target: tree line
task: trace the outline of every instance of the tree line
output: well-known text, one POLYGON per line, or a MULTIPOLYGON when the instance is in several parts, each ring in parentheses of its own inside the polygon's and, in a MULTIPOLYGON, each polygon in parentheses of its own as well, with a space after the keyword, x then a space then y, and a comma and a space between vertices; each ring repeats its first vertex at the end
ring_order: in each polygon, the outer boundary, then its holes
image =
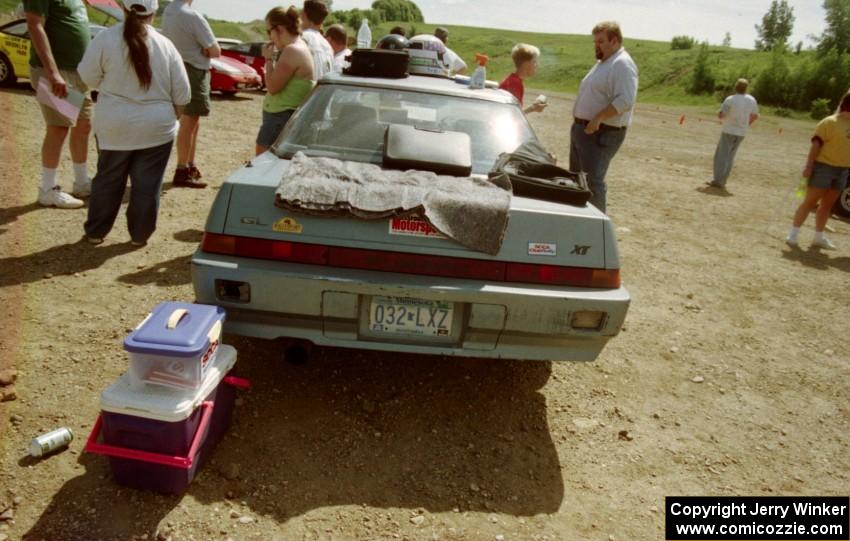
POLYGON ((372 25, 387 21, 394 21, 416 23, 424 23, 424 18, 418 6, 412 0, 375 0, 369 9, 333 10, 325 22, 329 24, 337 23, 347 25, 355 30, 359 28, 364 18, 368 19, 372 25))
MULTIPOLYGON (((792 48, 789 42, 795 18, 792 7, 788 5, 787 0, 773 0, 760 24, 754 25, 759 36, 755 43, 756 50, 772 55, 768 66, 755 75, 752 93, 761 103, 782 108, 810 111, 813 117, 819 118, 833 111, 841 97, 850 87, 850 0, 823 0, 823 7, 826 13, 825 28, 820 36, 810 36, 816 43, 813 62, 798 62, 792 70, 789 60, 790 54, 801 54, 802 41, 792 48)), ((731 88, 732 81, 719 81, 709 62, 709 44, 702 43, 696 59, 693 72, 687 88, 688 93, 697 94, 718 93, 719 98, 731 88)), ((695 45, 695 40, 686 36, 676 36, 671 43, 671 49, 685 49, 695 45)))

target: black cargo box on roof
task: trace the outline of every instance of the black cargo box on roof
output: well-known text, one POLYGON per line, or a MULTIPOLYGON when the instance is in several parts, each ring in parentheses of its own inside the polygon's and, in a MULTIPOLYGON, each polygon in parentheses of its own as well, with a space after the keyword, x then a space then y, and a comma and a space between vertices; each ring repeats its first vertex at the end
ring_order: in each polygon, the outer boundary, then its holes
POLYGON ((356 49, 345 59, 349 61, 349 67, 344 68, 343 73, 347 75, 366 77, 395 78, 405 78, 408 74, 409 54, 405 51, 377 49, 356 49))

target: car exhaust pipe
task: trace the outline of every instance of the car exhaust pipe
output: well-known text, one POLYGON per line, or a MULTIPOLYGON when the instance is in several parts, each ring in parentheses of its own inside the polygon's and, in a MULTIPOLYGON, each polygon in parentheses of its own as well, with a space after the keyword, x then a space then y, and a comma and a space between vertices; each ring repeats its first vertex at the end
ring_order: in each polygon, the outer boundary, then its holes
POLYGON ((287 346, 284 352, 284 358, 287 363, 297 366, 304 365, 309 361, 313 347, 313 343, 306 340, 296 340, 287 346))

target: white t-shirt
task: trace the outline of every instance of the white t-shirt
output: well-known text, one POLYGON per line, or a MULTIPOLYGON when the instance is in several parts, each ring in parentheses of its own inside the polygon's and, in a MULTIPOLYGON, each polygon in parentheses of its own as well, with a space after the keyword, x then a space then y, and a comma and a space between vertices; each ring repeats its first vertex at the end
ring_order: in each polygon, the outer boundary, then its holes
POLYGON ((344 67, 346 67, 346 63, 345 58, 353 53, 350 49, 347 48, 335 54, 333 60, 333 72, 339 74, 343 72, 344 67))
POLYGON ((106 150, 135 150, 155 147, 173 140, 177 131, 177 121, 173 105, 183 106, 190 102, 191 93, 188 79, 182 58, 171 41, 160 34, 151 25, 147 26, 147 39, 152 77, 150 87, 146 90, 140 85, 138 77, 129 58, 129 51, 123 37, 123 23, 119 23, 100 32, 88 47, 77 69, 80 76, 89 87, 99 91, 93 122, 93 126, 100 148, 106 150))
POLYGON ((734 94, 725 99, 720 109, 725 115, 722 120, 723 124, 722 131, 731 135, 742 136, 746 135, 749 125, 749 118, 751 114, 758 114, 759 111, 756 99, 752 96, 748 94, 734 94))
POLYGON ((443 59, 444 63, 449 69, 453 73, 457 73, 463 70, 467 69, 467 64, 463 61, 461 57, 452 50, 450 48, 446 47, 445 53, 443 55, 443 59))
POLYGON ((573 109, 573 116, 579 119, 591 120, 600 112, 606 109, 609 105, 614 107, 618 114, 604 121, 603 124, 616 127, 628 127, 631 123, 638 87, 638 69, 628 52, 624 48, 620 49, 604 61, 598 61, 581 81, 578 94, 573 109))
POLYGON ((307 29, 302 32, 302 38, 307 44, 312 54, 314 63, 314 72, 315 80, 320 80, 324 75, 333 71, 334 61, 334 54, 332 49, 327 41, 319 32, 314 29, 307 29))
POLYGON ((204 54, 204 50, 216 44, 216 39, 206 19, 183 0, 175 0, 168 5, 163 12, 162 25, 162 33, 172 41, 182 57, 183 61, 201 70, 210 70, 211 60, 204 54))

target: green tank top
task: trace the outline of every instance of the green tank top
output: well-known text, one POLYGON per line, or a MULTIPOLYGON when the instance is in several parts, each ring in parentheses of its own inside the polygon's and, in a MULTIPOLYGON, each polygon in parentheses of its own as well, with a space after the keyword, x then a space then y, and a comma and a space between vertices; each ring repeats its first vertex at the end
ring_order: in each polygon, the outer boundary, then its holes
POLYGON ((276 94, 267 93, 264 99, 263 110, 269 113, 276 113, 291 109, 295 109, 301 105, 314 86, 314 81, 292 76, 282 90, 276 94))

